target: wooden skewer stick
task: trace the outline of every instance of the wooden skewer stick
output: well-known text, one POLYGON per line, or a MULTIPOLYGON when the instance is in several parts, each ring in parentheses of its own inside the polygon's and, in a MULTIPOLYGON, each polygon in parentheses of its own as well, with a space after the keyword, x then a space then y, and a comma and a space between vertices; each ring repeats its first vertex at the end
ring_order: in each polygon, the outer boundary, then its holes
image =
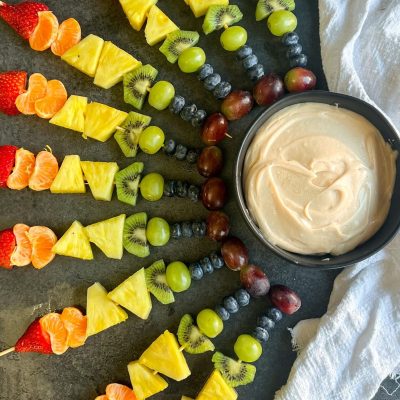
POLYGON ((12 347, 8 349, 1 352, 0 353, 0 357, 4 356, 15 351, 15 347, 12 347))

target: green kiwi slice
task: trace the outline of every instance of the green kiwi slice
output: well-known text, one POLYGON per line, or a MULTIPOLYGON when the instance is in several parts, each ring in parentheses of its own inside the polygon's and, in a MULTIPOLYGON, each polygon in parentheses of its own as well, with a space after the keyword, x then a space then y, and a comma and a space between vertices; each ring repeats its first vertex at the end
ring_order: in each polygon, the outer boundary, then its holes
POLYGON ((163 260, 158 260, 145 270, 146 282, 149 291, 155 296, 157 300, 166 305, 174 302, 175 301, 173 293, 168 284, 166 278, 166 268, 163 260))
POLYGON ((160 48, 159 47, 160 52, 164 54, 170 63, 175 63, 178 59, 179 55, 185 50, 193 46, 198 43, 199 39, 199 33, 195 31, 190 31, 176 30, 167 35, 167 37, 160 48))
POLYGON ((203 30, 206 35, 214 31, 221 29, 226 26, 230 26, 239 21, 244 17, 242 13, 237 5, 230 5, 226 6, 220 5, 215 5, 209 7, 203 23, 203 30))
POLYGON ((146 232, 147 218, 147 214, 143 212, 129 216, 125 221, 123 233, 123 245, 126 251, 138 257, 143 258, 147 257, 150 253, 149 247, 147 243, 146 232))
POLYGON ((295 0, 259 0, 256 9, 256 14, 255 12, 256 20, 258 21, 262 20, 268 17, 272 13, 276 11, 283 10, 293 11, 295 8, 295 0))
POLYGON ((115 177, 115 181, 117 193, 118 200, 135 207, 138 195, 138 190, 142 172, 144 168, 144 164, 141 162, 135 162, 126 168, 118 172, 115 177))
POLYGON ((212 361, 215 367, 221 374, 229 386, 234 387, 245 385, 252 383, 254 380, 256 372, 256 367, 250 364, 240 362, 230 358, 219 352, 217 352, 212 356, 212 361))
POLYGON ((123 79, 124 93, 124 101, 127 103, 140 110, 148 93, 148 89, 152 86, 159 72, 152 66, 148 64, 149 65, 141 66, 128 73, 124 75, 123 79))

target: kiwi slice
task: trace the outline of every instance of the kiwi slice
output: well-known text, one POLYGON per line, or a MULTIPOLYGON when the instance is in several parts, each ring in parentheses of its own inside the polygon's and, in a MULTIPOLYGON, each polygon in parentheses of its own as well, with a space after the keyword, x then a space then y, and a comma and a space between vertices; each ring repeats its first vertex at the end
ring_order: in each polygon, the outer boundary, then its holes
POLYGON ((295 0, 259 0, 256 9, 256 14, 255 12, 256 20, 258 21, 262 20, 268 17, 272 12, 280 10, 284 10, 293 11, 295 8, 295 0))
POLYGON ((147 214, 143 212, 129 216, 125 221, 123 233, 123 245, 126 251, 138 257, 143 258, 147 257, 150 253, 149 247, 147 243, 146 232, 147 218, 147 214))
POLYGON ((117 131, 114 137, 121 149, 124 155, 131 158, 136 156, 137 152, 140 133, 149 125, 151 121, 151 117, 146 115, 141 114, 134 112, 130 112, 128 116, 124 122, 121 126, 117 127, 117 131))
POLYGON ((167 283, 166 276, 166 268, 163 260, 158 260, 145 270, 146 282, 148 289, 156 298, 159 301, 163 304, 169 304, 175 302, 174 296, 172 291, 167 283))
POLYGON ((243 15, 238 6, 236 5, 230 5, 226 6, 220 5, 215 5, 209 7, 203 23, 203 30, 206 35, 216 30, 222 29, 223 27, 232 25, 236 23, 242 19, 243 15))
POLYGON ((230 358, 219 352, 216 352, 212 358, 212 362, 214 363, 215 369, 219 371, 228 385, 234 388, 235 387, 249 384, 253 382, 255 377, 256 371, 256 367, 250 364, 240 362, 230 358))
POLYGON ((199 34, 195 31, 188 31, 176 30, 167 35, 167 37, 161 47, 159 48, 160 52, 164 54, 170 63, 175 63, 178 59, 179 55, 186 49, 191 47, 198 43, 199 39, 199 34))
POLYGON ((192 317, 188 313, 182 317, 180 322, 177 334, 180 345, 184 347, 185 351, 191 354, 199 354, 204 353, 208 351, 214 351, 215 347, 208 337, 201 333, 197 326, 195 325, 192 317))
POLYGON ((144 164, 141 162, 135 162, 126 168, 120 171, 116 174, 115 179, 118 200, 125 203, 130 205, 135 206, 137 200, 139 184, 141 178, 141 174, 144 168, 144 164))
POLYGON ((141 66, 128 73, 124 75, 123 81, 124 91, 124 101, 127 103, 140 110, 142 108, 143 104, 148 92, 148 90, 152 85, 158 75, 158 71, 152 66, 148 64, 149 65, 141 66))

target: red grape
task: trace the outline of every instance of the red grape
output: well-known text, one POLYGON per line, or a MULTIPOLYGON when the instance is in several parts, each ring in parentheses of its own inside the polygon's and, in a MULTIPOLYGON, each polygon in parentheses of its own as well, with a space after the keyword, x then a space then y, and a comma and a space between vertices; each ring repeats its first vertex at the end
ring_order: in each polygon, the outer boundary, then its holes
POLYGON ((297 293, 291 289, 283 285, 275 285, 271 287, 269 292, 269 296, 272 303, 282 312, 290 315, 296 312, 301 306, 301 300, 297 293))
POLYGON ((209 116, 206 121, 203 127, 202 132, 202 138, 203 142, 207 145, 214 145, 224 139, 227 134, 228 130, 228 121, 224 115, 220 113, 214 113, 209 116))
POLYGON ((226 214, 220 211, 212 211, 208 216, 207 221, 207 237, 215 241, 220 241, 227 237, 229 233, 230 229, 230 225, 229 218, 226 214))
POLYGON ((270 73, 259 80, 256 84, 253 90, 253 95, 258 105, 269 105, 277 101, 281 97, 285 94, 284 84, 280 76, 274 73, 270 73))
POLYGON ((221 110, 228 120, 237 120, 243 117, 249 113, 253 107, 254 103, 253 97, 250 92, 241 90, 235 90, 228 95, 223 101, 221 106, 221 110))
POLYGON ((226 204, 227 198, 227 188, 224 181, 220 178, 216 177, 212 177, 207 180, 202 187, 201 198, 202 198, 202 202, 205 207, 210 210, 217 210, 222 208, 226 204))
POLYGON ((197 168, 199 173, 203 176, 208 178, 219 174, 223 167, 223 157, 222 152, 219 147, 215 146, 204 147, 197 161, 197 168))
POLYGON ((287 72, 284 79, 286 88, 290 92, 300 92, 313 89, 316 85, 317 79, 314 73, 306 68, 296 67, 287 72))
POLYGON ((267 294, 270 288, 270 283, 267 277, 263 271, 259 267, 252 265, 248 265, 241 268, 240 277, 241 282, 245 289, 249 292, 251 296, 255 297, 259 297, 263 296, 267 294))
POLYGON ((248 264, 248 251, 246 247, 243 242, 239 239, 235 237, 229 237, 223 244, 221 248, 221 253, 226 265, 231 269, 235 271, 240 270, 244 266, 248 264))

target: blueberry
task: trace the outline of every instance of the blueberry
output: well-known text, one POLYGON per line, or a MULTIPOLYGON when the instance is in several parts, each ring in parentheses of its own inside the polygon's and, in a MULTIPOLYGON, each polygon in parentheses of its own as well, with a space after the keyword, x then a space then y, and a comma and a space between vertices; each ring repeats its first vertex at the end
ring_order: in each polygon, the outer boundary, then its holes
POLYGON ((176 181, 175 192, 178 197, 183 198, 187 197, 189 184, 185 181, 180 180, 176 181))
POLYGON ((228 96, 232 89, 232 85, 228 82, 220 82, 216 87, 213 92, 214 97, 215 97, 218 99, 223 99, 228 96))
POLYGON ((302 51, 302 45, 298 43, 297 44, 289 46, 286 53, 286 57, 289 59, 294 57, 300 55, 302 51))
POLYGON ((194 115, 194 116, 191 120, 191 122, 192 126, 197 127, 198 127, 202 126, 207 116, 207 113, 203 110, 198 110, 194 115))
POLYGON ((203 222, 201 221, 194 221, 192 224, 192 228, 194 236, 199 237, 201 237, 205 235, 205 233, 203 229, 203 222))
POLYGON ((264 316, 259 317, 257 321, 257 325, 269 331, 273 329, 275 326, 275 322, 270 318, 266 315, 262 315, 264 316))
POLYGON ((207 225, 205 221, 200 221, 199 236, 205 236, 207 229, 207 225))
POLYGON ((267 312, 267 316, 275 322, 275 323, 281 320, 282 318, 282 313, 279 309, 272 307, 270 308, 269 308, 267 312))
POLYGON ((214 269, 210 260, 208 257, 204 257, 200 262, 202 268, 204 273, 207 274, 211 274, 214 270, 214 269))
POLYGON ((262 78, 265 74, 264 68, 263 65, 259 64, 258 64, 251 68, 252 69, 247 70, 247 73, 250 79, 254 81, 257 81, 262 78))
POLYGON ((186 238, 191 238, 193 235, 192 225, 191 222, 184 222, 181 224, 182 230, 182 236, 186 238))
POLYGON ((164 152, 169 155, 172 155, 174 152, 176 147, 176 143, 173 139, 168 139, 164 145, 164 152))
POLYGON ((237 58, 240 60, 242 60, 249 56, 253 53, 252 50, 253 49, 249 46, 246 45, 242 47, 237 51, 237 58))
POLYGON ((299 40, 299 37, 297 33, 295 32, 289 32, 282 37, 282 44, 285 46, 291 46, 297 44, 299 40))
POLYGON ((216 87, 221 81, 221 77, 219 74, 215 73, 214 73, 210 75, 204 80, 204 86, 206 90, 213 91, 216 87))
POLYGON ((181 144, 178 144, 176 147, 175 151, 174 156, 176 159, 181 161, 185 159, 188 151, 187 147, 181 144))
POLYGON ((236 299, 232 296, 228 296, 223 299, 223 305, 230 314, 233 314, 239 311, 239 305, 236 299))
POLYGON ((190 185, 188 189, 188 197, 191 201, 196 202, 199 200, 200 193, 200 189, 195 185, 190 185))
POLYGON ((202 81, 203 80, 207 78, 207 77, 213 73, 213 67, 209 64, 204 64, 200 69, 198 73, 198 79, 202 81))
POLYGON ((186 157, 186 161, 192 164, 196 163, 199 155, 199 151, 196 149, 190 149, 187 154, 186 157))
POLYGON ((189 269, 191 274, 191 278, 194 280, 201 280, 204 274, 202 269, 199 263, 192 263, 191 265, 190 263, 189 269))
POLYGON ((186 106, 185 106, 180 113, 181 118, 185 121, 190 121, 194 116, 197 111, 197 106, 194 104, 186 106))
POLYGON ((239 306, 243 307, 248 305, 250 301, 250 294, 244 289, 240 289, 236 291, 234 296, 239 305, 239 306))
POLYGON ((229 320, 230 316, 230 313, 224 307, 219 305, 215 309, 215 311, 223 321, 225 321, 229 320))
POLYGON ((219 269, 223 267, 224 266, 224 262, 223 257, 219 255, 215 252, 214 252, 209 255, 211 256, 209 256, 213 266, 215 269, 219 269))
POLYGON ((169 107, 170 112, 175 114, 179 114, 185 105, 185 101, 184 97, 177 95, 175 95, 169 107))
POLYGON ((175 186, 176 184, 174 180, 166 180, 164 184, 164 196, 169 197, 173 197, 175 194, 175 186))
POLYGON ((247 70, 248 70, 255 66, 258 62, 258 57, 253 54, 247 57, 242 61, 243 65, 243 67, 247 70))
POLYGON ((290 59, 289 62, 291 68, 298 67, 306 67, 308 62, 308 59, 306 55, 304 54, 299 54, 299 55, 290 59))
POLYGON ((182 229, 180 224, 178 223, 176 223, 171 226, 171 235, 174 239, 178 239, 182 237, 182 229))
POLYGON ((269 338, 269 334, 267 330, 261 327, 256 327, 254 331, 253 332, 253 337, 257 339, 259 342, 264 343, 262 342, 267 342, 269 338))

